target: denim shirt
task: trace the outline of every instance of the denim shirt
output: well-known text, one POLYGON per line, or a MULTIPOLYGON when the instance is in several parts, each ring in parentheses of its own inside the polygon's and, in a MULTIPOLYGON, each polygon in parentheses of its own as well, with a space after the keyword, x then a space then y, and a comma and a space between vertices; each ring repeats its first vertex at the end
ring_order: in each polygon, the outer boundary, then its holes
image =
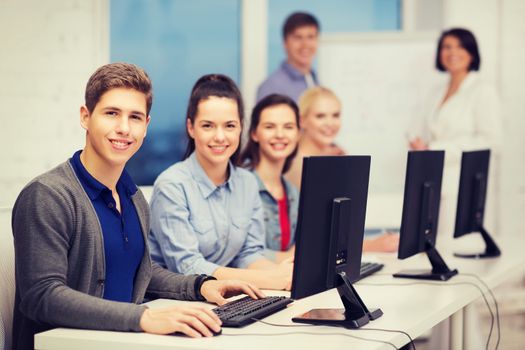
POLYGON ((189 158, 170 167, 161 174, 155 182, 151 202, 151 234, 149 238, 152 259, 169 270, 186 274, 212 274, 220 266, 245 268, 257 260, 263 258, 264 240, 263 210, 257 189, 257 182, 253 175, 248 171, 229 164, 229 178, 224 184, 217 186, 209 179, 198 161, 195 152, 189 158))
MULTIPOLYGON (((291 97, 296 102, 298 102, 300 96, 308 87, 306 80, 305 75, 297 70, 284 60, 278 69, 269 76, 259 87, 257 91, 257 101, 259 101, 266 96, 275 93, 282 94, 291 97)), ((320 85, 315 72, 316 71, 311 70, 311 74, 315 85, 320 85)))
MULTIPOLYGON (((277 201, 266 188, 264 184, 256 172, 253 171, 258 183, 259 189, 259 194, 262 202, 264 214, 265 236, 266 249, 265 254, 268 258, 274 260, 274 254, 272 251, 281 251, 281 230, 279 216, 279 209, 277 201)), ((290 240, 287 249, 288 249, 295 244, 295 234, 297 222, 299 199, 299 193, 296 187, 283 177, 281 177, 286 193, 289 219, 291 227, 290 232, 290 240)))

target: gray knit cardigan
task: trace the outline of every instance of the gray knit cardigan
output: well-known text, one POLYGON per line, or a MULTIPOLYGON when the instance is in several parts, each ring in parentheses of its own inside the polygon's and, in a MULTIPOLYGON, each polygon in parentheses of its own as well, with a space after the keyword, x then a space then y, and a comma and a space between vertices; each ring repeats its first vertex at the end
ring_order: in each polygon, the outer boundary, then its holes
POLYGON ((21 192, 13 208, 12 221, 15 250, 16 290, 13 329, 13 339, 14 349, 33 349, 33 334, 58 326, 65 327, 123 331, 140 331, 140 319, 145 307, 140 305, 145 296, 189 300, 199 299, 196 286, 199 282, 199 276, 186 276, 169 272, 151 261, 147 244, 147 235, 149 231, 149 207, 140 190, 132 197, 140 221, 145 243, 144 255, 135 277, 133 303, 114 302, 102 299, 104 288, 105 270, 104 246, 101 226, 94 208, 78 179, 70 163, 67 161, 30 182, 21 192))

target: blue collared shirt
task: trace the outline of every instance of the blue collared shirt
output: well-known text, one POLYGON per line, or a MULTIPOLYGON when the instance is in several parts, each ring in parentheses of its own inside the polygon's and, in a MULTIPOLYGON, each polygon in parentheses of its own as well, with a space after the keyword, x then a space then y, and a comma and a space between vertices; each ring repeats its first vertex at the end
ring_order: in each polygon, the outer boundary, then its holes
MULTIPOLYGON (((280 223, 278 202, 270 193, 266 188, 256 171, 253 171, 259 187, 259 194, 262 202, 264 214, 265 238, 265 246, 267 249, 264 254, 271 260, 275 260, 275 255, 273 251, 281 251, 281 228, 280 223)), ((290 224, 290 241, 286 249, 288 249, 295 244, 295 234, 297 222, 299 199, 299 193, 296 187, 293 185, 283 177, 281 177, 286 194, 287 200, 288 213, 290 224)))
POLYGON ((73 168, 83 188, 90 199, 97 214, 103 233, 105 264, 104 299, 117 301, 132 302, 135 276, 144 254, 145 245, 139 219, 136 210, 132 201, 131 196, 137 192, 137 188, 128 173, 124 170, 116 186, 120 201, 121 213, 116 208, 116 203, 112 195, 111 190, 94 178, 81 163, 80 156, 81 151, 77 151, 70 160, 73 168))
POLYGON ((217 186, 209 179, 198 161, 195 152, 189 158, 173 165, 162 173, 155 182, 151 202, 151 232, 149 240, 152 259, 169 270, 186 274, 212 274, 220 266, 244 268, 263 257, 264 241, 263 211, 258 193, 257 181, 252 174, 246 170, 229 165, 229 178, 224 184, 217 186))
MULTIPOLYGON (((264 97, 273 93, 276 93, 286 95, 290 97, 297 103, 301 94, 308 88, 305 75, 297 70, 285 61, 283 61, 279 68, 268 77, 259 87, 257 91, 257 101, 260 101, 264 97)), ((311 73, 315 85, 319 85, 315 72, 312 69, 311 73)))

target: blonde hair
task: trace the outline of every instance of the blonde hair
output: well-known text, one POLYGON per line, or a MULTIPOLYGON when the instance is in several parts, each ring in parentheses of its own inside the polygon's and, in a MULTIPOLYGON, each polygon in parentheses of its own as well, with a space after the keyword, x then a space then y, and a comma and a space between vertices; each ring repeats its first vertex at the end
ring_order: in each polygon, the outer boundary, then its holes
POLYGON ((335 99, 339 104, 342 104, 340 100, 333 91, 325 87, 320 86, 316 86, 307 90, 300 96, 298 104, 301 118, 305 116, 309 111, 309 110, 314 103, 319 97, 324 96, 331 97, 335 99))

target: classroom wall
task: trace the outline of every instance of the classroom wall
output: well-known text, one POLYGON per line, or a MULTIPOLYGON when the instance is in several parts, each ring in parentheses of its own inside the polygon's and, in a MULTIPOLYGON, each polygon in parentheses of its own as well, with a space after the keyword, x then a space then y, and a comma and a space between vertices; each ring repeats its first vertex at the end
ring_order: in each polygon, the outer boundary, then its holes
POLYGON ((84 87, 93 70, 109 60, 108 41, 107 0, 76 1, 64 0, 36 1, 26 0, 1 0, 0 5, 0 39, 2 50, 0 58, 0 104, 2 111, 0 118, 0 207, 11 206, 20 190, 30 179, 63 161, 84 144, 84 134, 79 124, 79 107, 83 102, 84 87))
POLYGON ((502 0, 499 9, 501 21, 499 25, 500 33, 498 46, 500 51, 499 62, 500 77, 499 82, 500 92, 503 99, 505 136, 500 178, 500 202, 499 211, 501 232, 523 236, 525 229, 525 177, 525 139, 523 135, 525 130, 525 95, 523 87, 525 80, 525 2, 518 0, 502 0))

